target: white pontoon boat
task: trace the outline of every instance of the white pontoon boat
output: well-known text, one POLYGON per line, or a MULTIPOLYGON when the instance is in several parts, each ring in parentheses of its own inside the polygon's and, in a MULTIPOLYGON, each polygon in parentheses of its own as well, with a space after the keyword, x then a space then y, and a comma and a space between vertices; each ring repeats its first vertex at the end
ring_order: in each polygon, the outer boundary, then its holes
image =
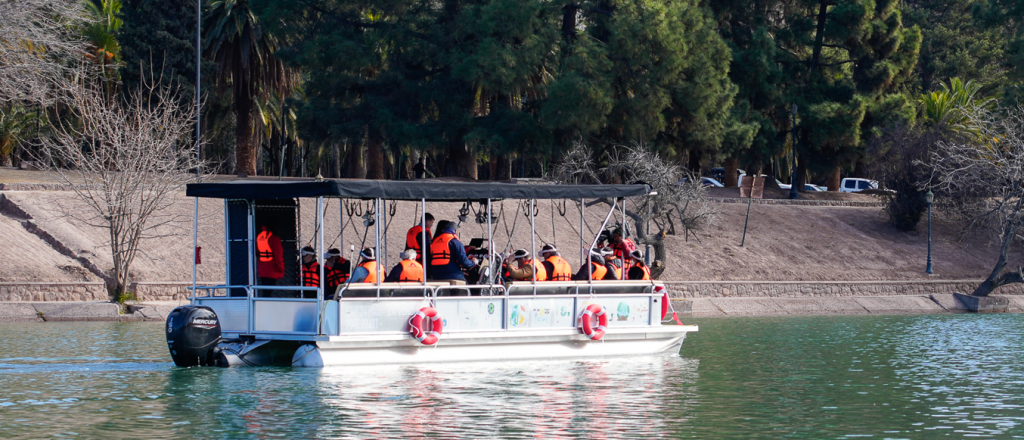
MULTIPOLYGON (((301 287, 295 276, 298 267, 296 244, 299 199, 315 199, 317 224, 324 224, 324 198, 354 199, 373 204, 376 220, 366 224, 375 228, 376 255, 381 255, 381 214, 387 201, 417 201, 425 214, 427 202, 477 203, 488 215, 479 217, 487 227, 487 267, 501 267, 494 245, 492 203, 501 200, 528 201, 531 209, 538 199, 577 201, 583 211, 586 200, 603 199, 614 201, 601 227, 603 231, 623 197, 643 197, 651 192, 648 185, 566 185, 343 180, 293 181, 264 181, 249 179, 223 183, 188 184, 187 196, 224 199, 227 285, 194 286, 190 305, 178 307, 167 319, 167 340, 174 362, 180 366, 208 366, 272 365, 309 367, 541 359, 590 358, 677 353, 687 332, 698 331, 694 325, 662 325, 670 306, 668 292, 659 281, 611 281, 503 282, 498 271, 483 271, 477 284, 457 285, 448 282, 384 283, 380 273, 375 283, 344 284, 331 293, 321 287, 301 287), (285 245, 283 251, 293 286, 260 285, 257 273, 257 236, 262 226, 272 222, 285 245), (270 292, 294 292, 294 297, 271 297, 270 292)), ((317 227, 317 249, 324 249, 324 228, 317 227)), ((534 218, 530 216, 532 252, 536 250, 534 218)), ((593 246, 597 239, 580 238, 593 246)), ((320 281, 326 279, 321 265, 320 281)))

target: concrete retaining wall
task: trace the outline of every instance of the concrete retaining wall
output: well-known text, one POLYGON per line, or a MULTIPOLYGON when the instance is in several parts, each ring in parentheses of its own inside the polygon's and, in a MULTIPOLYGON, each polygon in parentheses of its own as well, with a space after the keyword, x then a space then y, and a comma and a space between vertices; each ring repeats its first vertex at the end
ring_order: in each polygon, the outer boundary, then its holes
MULTIPOLYGON (((740 281, 690 282, 665 282, 673 298, 728 298, 733 297, 756 298, 773 298, 796 297, 806 298, 823 297, 888 296, 907 296, 950 295, 954 293, 971 293, 983 280, 922 280, 916 281, 804 282, 762 282, 740 281)), ((995 293, 1001 295, 1024 295, 1024 284, 1011 284, 1000 288, 995 293)))

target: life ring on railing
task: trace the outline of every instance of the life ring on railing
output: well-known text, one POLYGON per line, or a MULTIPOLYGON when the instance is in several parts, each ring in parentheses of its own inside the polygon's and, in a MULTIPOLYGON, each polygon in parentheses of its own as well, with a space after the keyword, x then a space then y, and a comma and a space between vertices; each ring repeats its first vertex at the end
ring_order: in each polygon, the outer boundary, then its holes
POLYGON ((661 320, 664 320, 669 310, 670 300, 667 289, 663 286, 658 286, 655 288, 655 292, 663 292, 663 295, 661 307, 661 320))
POLYGON ((432 307, 423 307, 415 314, 411 318, 409 322, 409 330, 412 336, 424 345, 432 345, 438 342, 443 330, 443 320, 436 309, 432 307), (429 318, 432 326, 430 334, 426 334, 424 330, 424 318, 429 318))
POLYGON ((608 315, 604 307, 596 304, 589 304, 581 317, 581 323, 582 333, 590 339, 596 341, 602 339, 608 326, 608 315), (592 327, 591 316, 597 316, 599 325, 595 328, 592 327))

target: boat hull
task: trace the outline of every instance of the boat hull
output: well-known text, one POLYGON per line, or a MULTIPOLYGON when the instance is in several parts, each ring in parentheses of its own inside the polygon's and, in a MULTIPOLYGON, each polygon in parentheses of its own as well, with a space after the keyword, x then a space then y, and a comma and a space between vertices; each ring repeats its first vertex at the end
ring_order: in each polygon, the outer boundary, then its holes
POLYGON ((523 360, 598 358, 653 355, 678 352, 687 333, 698 329, 694 326, 663 326, 610 332, 601 340, 593 342, 577 332, 552 331, 544 332, 481 332, 446 335, 436 345, 425 346, 409 338, 390 340, 375 340, 368 338, 333 338, 327 341, 318 341, 299 346, 292 360, 292 366, 318 368, 339 366, 416 364, 462 362, 489 362, 523 360))

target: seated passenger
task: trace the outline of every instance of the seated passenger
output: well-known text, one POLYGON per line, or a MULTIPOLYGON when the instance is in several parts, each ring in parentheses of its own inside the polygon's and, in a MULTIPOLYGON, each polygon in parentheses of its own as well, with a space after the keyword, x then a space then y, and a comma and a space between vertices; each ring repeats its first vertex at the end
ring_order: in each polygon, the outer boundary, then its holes
POLYGON ((401 260, 399 264, 395 265, 386 278, 384 282, 424 282, 424 271, 422 265, 416 260, 417 254, 416 249, 409 249, 400 253, 401 260))
POLYGON ((348 260, 341 256, 341 250, 332 247, 324 256, 324 267, 326 282, 325 297, 332 298, 338 287, 346 283, 349 276, 350 264, 348 260))
POLYGON ((468 257, 464 246, 458 238, 457 233, 458 225, 452 222, 443 220, 438 223, 438 233, 430 245, 429 276, 430 280, 466 281, 462 269, 471 269, 477 266, 476 260, 468 257))
POLYGON ((626 270, 630 269, 633 261, 630 257, 630 253, 638 248, 630 238, 624 238, 624 234, 623 230, 620 226, 611 233, 610 246, 614 252, 616 257, 621 260, 626 270))
POLYGON ((577 273, 573 276, 573 280, 582 281, 591 280, 603 280, 608 272, 603 258, 599 249, 590 249, 590 262, 581 266, 577 273))
POLYGON ((514 281, 533 281, 535 271, 536 273, 536 281, 548 281, 548 275, 544 265, 540 264, 530 257, 530 253, 524 249, 519 249, 507 258, 506 263, 508 267, 508 278, 514 281), (515 266, 512 265, 514 259, 515 266))
POLYGON ((375 255, 374 248, 365 248, 360 253, 361 260, 359 264, 353 271, 349 283, 376 283, 378 279, 379 270, 375 255))
POLYGON ((539 254, 544 259, 543 264, 549 281, 570 281, 573 276, 569 263, 561 257, 556 247, 550 244, 545 244, 539 254))
MULTIPOLYGON (((300 252, 302 264, 301 271, 301 285, 304 287, 320 287, 320 268, 315 256, 315 250, 309 246, 304 246, 300 252)), ((316 292, 310 291, 303 291, 300 296, 305 297, 316 297, 316 292)))
POLYGON ((622 260, 616 257, 614 251, 609 247, 603 247, 600 252, 605 262, 605 266, 608 271, 604 279, 607 280, 620 280, 624 279, 623 274, 624 276, 623 268, 624 264, 622 260))
POLYGON ((633 250, 629 255, 632 260, 632 263, 627 275, 629 280, 652 280, 649 267, 645 264, 643 253, 639 250, 633 250))

